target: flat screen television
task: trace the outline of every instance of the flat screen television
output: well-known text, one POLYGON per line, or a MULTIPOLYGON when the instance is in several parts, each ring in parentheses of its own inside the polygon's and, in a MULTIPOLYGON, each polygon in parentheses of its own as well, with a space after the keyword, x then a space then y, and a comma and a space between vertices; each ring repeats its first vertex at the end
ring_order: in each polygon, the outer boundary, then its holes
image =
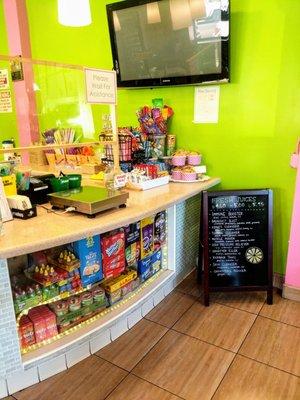
POLYGON ((229 25, 230 7, 229 0, 127 0, 107 5, 107 12, 114 68, 117 71, 118 87, 151 87, 171 85, 182 85, 229 81, 229 25))

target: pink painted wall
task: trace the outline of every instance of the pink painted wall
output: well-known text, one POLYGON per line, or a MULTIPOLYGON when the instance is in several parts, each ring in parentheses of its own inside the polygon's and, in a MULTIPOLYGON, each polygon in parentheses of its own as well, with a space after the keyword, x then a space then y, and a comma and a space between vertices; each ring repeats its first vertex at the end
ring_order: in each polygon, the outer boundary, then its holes
MULTIPOLYGON (((24 80, 13 82, 16 104, 16 110, 19 133, 19 141, 21 146, 25 146, 37 141, 39 141, 39 129, 35 94, 33 88, 34 78, 32 64, 23 62, 24 80)), ((25 58, 31 58, 31 50, 29 30, 26 6, 26 0, 5 0, 3 1, 8 41, 9 55, 14 56, 20 55, 25 58)))
POLYGON ((286 285, 295 287, 300 288, 300 154, 293 154, 291 160, 291 165, 293 168, 297 168, 296 185, 295 189, 293 209, 289 243, 288 252, 286 271, 285 280, 286 285))

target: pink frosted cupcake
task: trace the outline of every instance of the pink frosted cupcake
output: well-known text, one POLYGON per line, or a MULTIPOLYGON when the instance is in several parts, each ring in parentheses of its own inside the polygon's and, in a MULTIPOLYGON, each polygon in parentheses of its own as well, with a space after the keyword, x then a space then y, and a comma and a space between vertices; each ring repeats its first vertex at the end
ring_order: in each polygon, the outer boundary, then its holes
POLYGON ((174 169, 172 172, 172 179, 177 180, 182 180, 182 171, 179 169, 174 169))
POLYGON ((193 181, 197 179, 197 175, 196 172, 182 172, 182 180, 187 181, 193 181))
POLYGON ((197 179, 197 174, 191 166, 187 166, 183 168, 182 173, 182 180, 187 181, 193 181, 197 179))
POLYGON ((184 155, 174 155, 172 158, 172 165, 175 166, 184 166, 186 161, 186 156, 184 155))
POLYGON ((201 155, 199 155, 199 154, 195 152, 191 152, 188 156, 188 164, 190 165, 197 166, 201 164, 201 155))

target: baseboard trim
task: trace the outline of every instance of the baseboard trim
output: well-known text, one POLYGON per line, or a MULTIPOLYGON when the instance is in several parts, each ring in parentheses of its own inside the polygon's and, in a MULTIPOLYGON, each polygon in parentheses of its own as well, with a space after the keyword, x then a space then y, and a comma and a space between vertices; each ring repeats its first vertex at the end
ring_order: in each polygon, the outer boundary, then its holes
POLYGON ((295 287, 284 284, 283 287, 282 297, 286 298, 287 299, 296 301, 300 302, 300 288, 295 287))

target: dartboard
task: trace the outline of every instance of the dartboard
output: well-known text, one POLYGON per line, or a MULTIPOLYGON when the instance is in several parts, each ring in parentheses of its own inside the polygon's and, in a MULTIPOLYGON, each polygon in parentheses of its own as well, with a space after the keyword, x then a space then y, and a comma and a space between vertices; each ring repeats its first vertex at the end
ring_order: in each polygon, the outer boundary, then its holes
POLYGON ((263 253, 261 249, 257 247, 251 247, 247 249, 245 254, 246 258, 249 263, 256 264, 260 263, 263 259, 263 253))

